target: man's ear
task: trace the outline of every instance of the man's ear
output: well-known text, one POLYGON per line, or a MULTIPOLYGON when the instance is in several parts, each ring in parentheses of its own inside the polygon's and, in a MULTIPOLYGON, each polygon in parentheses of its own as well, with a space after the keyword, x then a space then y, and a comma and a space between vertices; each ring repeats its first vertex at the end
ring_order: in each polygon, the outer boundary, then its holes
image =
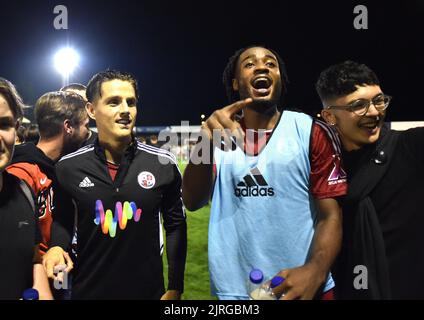
POLYGON ((329 110, 328 109, 324 109, 321 111, 321 115, 323 119, 324 119, 327 124, 332 125, 336 125, 336 118, 334 114, 329 110))
POLYGON ((87 102, 86 106, 86 110, 88 114, 88 115, 92 120, 96 120, 95 115, 95 111, 92 103, 91 102, 87 102))
POLYGON ((63 123, 64 130, 66 134, 72 134, 73 130, 73 126, 71 125, 71 121, 69 119, 65 119, 63 123))
POLYGON ((232 79, 232 87, 234 91, 239 91, 239 87, 238 82, 236 79, 232 79))

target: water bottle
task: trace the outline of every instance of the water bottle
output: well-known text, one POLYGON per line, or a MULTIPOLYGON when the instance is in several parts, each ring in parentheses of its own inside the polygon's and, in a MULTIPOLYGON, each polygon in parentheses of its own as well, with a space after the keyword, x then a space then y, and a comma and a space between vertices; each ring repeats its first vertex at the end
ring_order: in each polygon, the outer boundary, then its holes
POLYGON ((38 290, 37 290, 33 288, 29 288, 25 290, 24 291, 22 295, 22 299, 25 300, 39 300, 39 295, 38 290))
POLYGON ((270 292, 269 286, 265 285, 264 277, 263 272, 259 269, 254 269, 250 272, 249 277, 248 290, 250 299, 253 300, 275 300, 276 298, 272 294, 272 292, 270 292))
POLYGON ((264 281, 264 277, 262 271, 259 269, 252 269, 249 275, 248 289, 250 300, 262 300, 261 298, 263 295, 263 290, 262 285, 264 281))
MULTIPOLYGON (((285 279, 283 277, 279 276, 274 276, 276 277, 272 278, 269 289, 270 294, 275 298, 273 299, 277 299, 280 298, 274 295, 274 293, 272 291, 272 289, 278 286, 283 283, 285 279)), ((283 294, 279 297, 283 296, 285 295, 283 294)))
POLYGON ((258 269, 254 269, 250 272, 249 279, 249 284, 248 288, 249 292, 249 296, 251 300, 276 300, 277 298, 271 290, 281 284, 284 280, 284 278, 277 276, 272 279, 269 285, 265 285, 264 277, 262 271, 258 269))

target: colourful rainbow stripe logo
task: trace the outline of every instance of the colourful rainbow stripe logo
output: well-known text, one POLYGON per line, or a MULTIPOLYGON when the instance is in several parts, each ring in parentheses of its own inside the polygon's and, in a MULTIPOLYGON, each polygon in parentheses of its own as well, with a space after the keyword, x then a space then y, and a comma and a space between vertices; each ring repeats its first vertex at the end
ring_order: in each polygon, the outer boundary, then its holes
POLYGON ((142 210, 136 206, 137 205, 133 202, 124 201, 123 207, 121 202, 117 202, 115 206, 115 211, 114 216, 109 208, 105 213, 102 201, 97 199, 96 204, 96 217, 93 222, 97 225, 101 224, 101 227, 103 234, 109 233, 110 237, 114 238, 116 234, 117 225, 119 222, 119 228, 122 230, 126 229, 127 221, 134 218, 135 223, 139 221, 141 216, 142 210))

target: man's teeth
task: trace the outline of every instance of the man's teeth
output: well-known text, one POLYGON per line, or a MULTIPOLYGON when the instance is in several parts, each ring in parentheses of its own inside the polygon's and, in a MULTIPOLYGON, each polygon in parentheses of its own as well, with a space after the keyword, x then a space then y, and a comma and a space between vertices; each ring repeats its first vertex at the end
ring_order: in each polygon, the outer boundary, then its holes
POLYGON ((270 86, 271 85, 269 79, 265 78, 258 78, 253 82, 253 86, 257 89, 268 89, 270 86))
POLYGON ((367 128, 372 129, 378 126, 376 125, 378 124, 375 123, 371 124, 364 124, 361 126, 367 128))

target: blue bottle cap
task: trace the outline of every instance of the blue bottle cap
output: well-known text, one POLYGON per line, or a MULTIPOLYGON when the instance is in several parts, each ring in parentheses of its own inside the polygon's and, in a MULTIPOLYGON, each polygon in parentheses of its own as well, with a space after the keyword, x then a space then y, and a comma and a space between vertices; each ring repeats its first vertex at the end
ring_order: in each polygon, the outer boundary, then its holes
POLYGON ((261 270, 257 269, 252 269, 252 271, 250 273, 250 281, 256 284, 258 284, 262 282, 263 280, 263 274, 261 270))
POLYGON ((273 288, 278 286, 286 280, 283 277, 279 276, 274 276, 276 277, 272 278, 271 282, 270 287, 273 288))
POLYGON ((25 290, 24 291, 22 295, 23 300, 38 300, 39 298, 39 294, 37 290, 33 288, 29 288, 25 290))

